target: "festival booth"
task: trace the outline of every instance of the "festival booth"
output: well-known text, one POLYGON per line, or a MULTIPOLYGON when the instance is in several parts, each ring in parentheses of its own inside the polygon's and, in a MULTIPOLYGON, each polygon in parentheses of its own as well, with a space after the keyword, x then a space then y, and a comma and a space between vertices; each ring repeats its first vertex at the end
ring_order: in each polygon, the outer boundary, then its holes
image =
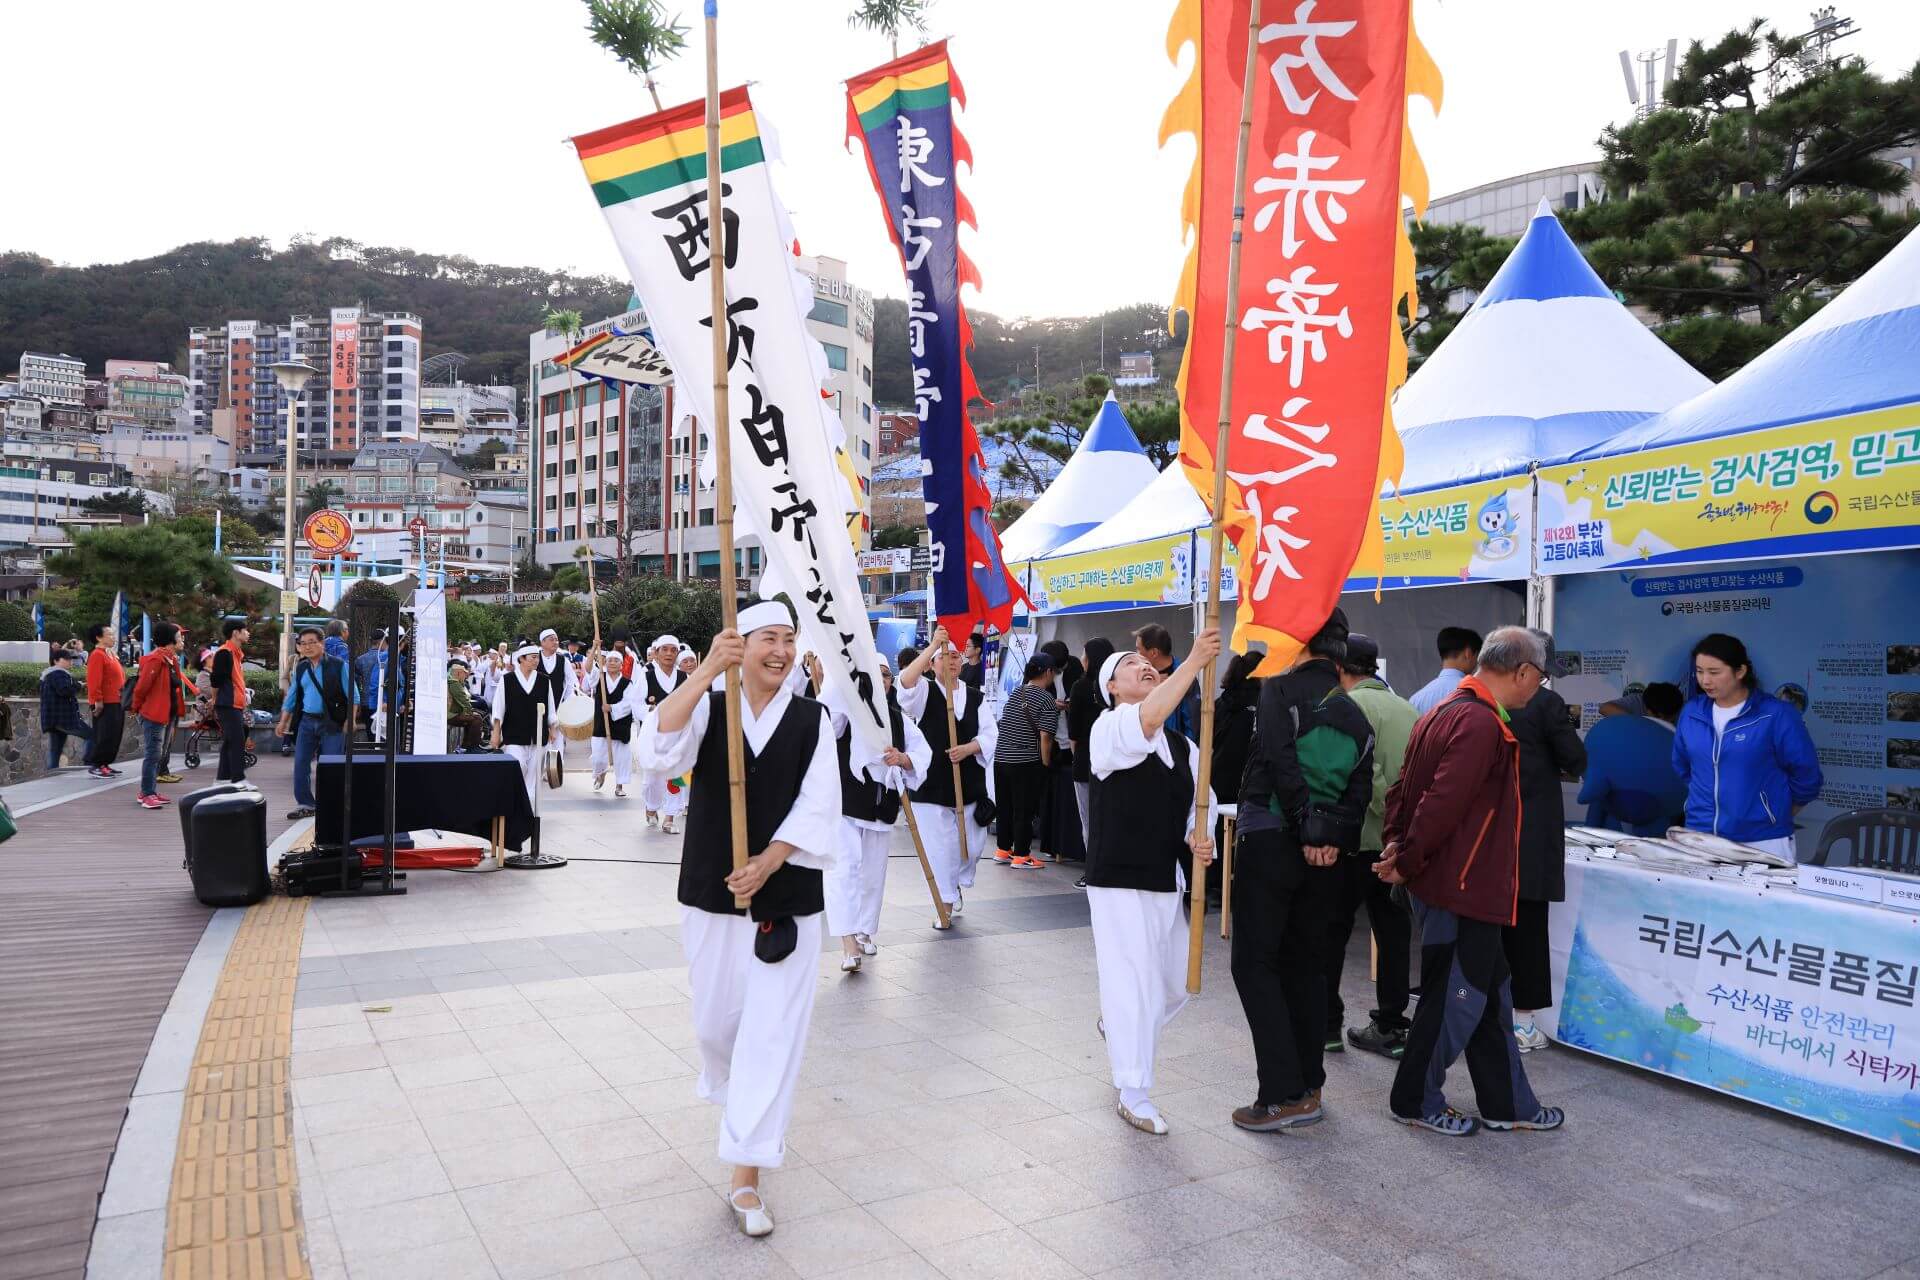
POLYGON ((1689 648, 1705 632, 1729 631, 1746 641, 1764 687, 1801 707, 1826 779, 1821 795, 1797 814, 1799 869, 1659 867, 1570 847, 1566 901, 1552 912, 1557 1010, 1541 1012, 1541 1024, 1556 1040, 1898 1146, 1920 1149, 1920 1015, 1913 1008, 1920 957, 1920 880, 1843 871, 1856 851, 1847 844, 1823 851, 1822 833, 1835 816, 1857 810, 1920 809, 1920 536, 1920 237, 1909 235, 1885 260, 1787 338, 1715 388, 1539 472, 1539 571, 1556 579, 1554 614, 1562 671, 1555 685, 1590 725, 1600 702, 1658 679, 1689 688, 1689 648))
MULTIPOLYGON (((1380 580, 1352 578, 1341 601, 1352 628, 1377 638, 1388 680, 1404 693, 1417 689, 1437 666, 1433 638, 1443 625, 1468 626, 1482 633, 1524 620, 1535 525, 1532 470, 1650 419, 1711 385, 1633 317, 1599 280, 1543 201, 1518 245, 1457 327, 1401 389, 1393 408, 1405 453, 1400 485, 1384 494, 1380 513, 1388 573, 1380 580)), ((1030 565, 1027 590, 1054 635, 1076 645, 1095 633, 1113 634, 1113 620, 1082 616, 1117 610, 1143 611, 1127 625, 1158 620, 1183 639, 1192 634, 1192 604, 1203 596, 1208 514, 1175 466, 1105 525, 1030 565)), ((1222 598, 1235 597, 1232 548, 1222 598)))
POLYGON ((1109 392, 1060 474, 999 537, 1004 561, 1013 568, 1045 555, 1098 527, 1155 479, 1156 470, 1134 434, 1113 394, 1109 392))

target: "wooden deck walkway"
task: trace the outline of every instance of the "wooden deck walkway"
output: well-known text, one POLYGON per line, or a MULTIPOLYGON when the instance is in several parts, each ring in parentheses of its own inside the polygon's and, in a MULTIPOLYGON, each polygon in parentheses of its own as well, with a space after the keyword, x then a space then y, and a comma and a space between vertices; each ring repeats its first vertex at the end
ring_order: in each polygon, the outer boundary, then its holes
MULTIPOLYGON (((0 850, 0 1280, 83 1276, 100 1196, 133 1090, 156 1028, 212 912, 195 901, 182 861, 178 810, 145 811, 135 804, 135 786, 119 786, 20 818, 20 833, 0 850)), ((269 795, 269 840, 284 830, 292 803, 290 760, 266 756, 249 777, 269 795)), ((162 791, 175 798, 214 782, 211 759, 162 791)))

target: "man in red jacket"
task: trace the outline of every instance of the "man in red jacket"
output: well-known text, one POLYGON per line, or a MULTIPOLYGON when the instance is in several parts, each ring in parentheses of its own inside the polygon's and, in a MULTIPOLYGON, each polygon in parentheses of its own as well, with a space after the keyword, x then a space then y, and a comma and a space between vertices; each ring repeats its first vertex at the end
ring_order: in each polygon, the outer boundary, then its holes
POLYGON ((135 714, 140 718, 143 736, 143 756, 140 794, 136 801, 145 809, 159 809, 170 801, 157 793, 157 780, 163 759, 166 736, 171 726, 185 711, 184 689, 177 664, 182 632, 174 623, 160 623, 153 628, 154 649, 141 657, 131 704, 135 714))
POLYGON ((1565 1120, 1561 1108, 1540 1106, 1526 1079, 1512 1027, 1510 978, 1501 931, 1514 923, 1518 892, 1521 803, 1517 741, 1508 726, 1509 710, 1525 706, 1542 684, 1546 655, 1538 639, 1522 627, 1504 627, 1485 638, 1475 672, 1413 727, 1400 779, 1387 794, 1383 854, 1374 871, 1389 884, 1405 884, 1412 899, 1422 948, 1422 994, 1390 1096, 1391 1113, 1404 1123, 1449 1136, 1468 1136, 1480 1129, 1555 1129, 1565 1120), (1447 1070, 1464 1050, 1480 1109, 1477 1118, 1448 1107, 1443 1090, 1447 1070))

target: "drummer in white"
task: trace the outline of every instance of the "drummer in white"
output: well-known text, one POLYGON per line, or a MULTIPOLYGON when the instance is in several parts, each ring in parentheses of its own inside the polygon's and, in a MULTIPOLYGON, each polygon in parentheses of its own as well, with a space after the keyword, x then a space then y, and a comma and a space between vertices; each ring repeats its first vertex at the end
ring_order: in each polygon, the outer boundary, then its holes
POLYGON ((497 684, 490 710, 492 749, 505 751, 520 767, 530 802, 534 799, 539 780, 542 730, 541 723, 552 724, 556 709, 547 683, 539 674, 540 648, 534 645, 525 645, 516 651, 516 669, 497 684))

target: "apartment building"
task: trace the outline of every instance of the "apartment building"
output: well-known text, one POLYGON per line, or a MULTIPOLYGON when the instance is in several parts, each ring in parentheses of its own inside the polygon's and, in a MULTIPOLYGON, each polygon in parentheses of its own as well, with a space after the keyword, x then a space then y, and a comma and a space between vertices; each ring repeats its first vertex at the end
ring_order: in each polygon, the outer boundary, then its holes
POLYGON ((321 315, 294 315, 284 325, 232 319, 223 326, 195 327, 189 333, 189 381, 193 429, 214 430, 217 412, 229 411, 235 452, 284 449, 285 400, 269 366, 297 357, 319 370, 295 405, 294 426, 297 444, 306 449, 356 449, 364 444, 418 440, 422 322, 413 313, 381 313, 345 306, 321 315))
POLYGON ((84 361, 71 355, 35 352, 22 353, 18 374, 19 389, 23 394, 37 398, 52 406, 84 407, 87 384, 84 361))

